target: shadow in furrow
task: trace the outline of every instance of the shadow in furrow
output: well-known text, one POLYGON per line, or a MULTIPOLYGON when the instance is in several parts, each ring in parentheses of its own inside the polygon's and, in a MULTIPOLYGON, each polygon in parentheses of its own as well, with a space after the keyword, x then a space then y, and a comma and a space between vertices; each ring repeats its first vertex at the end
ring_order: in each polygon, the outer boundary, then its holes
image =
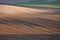
POLYGON ((23 24, 27 26, 33 27, 34 26, 42 26, 42 25, 34 23, 22 21, 22 20, 9 18, 10 19, 6 19, 0 20, 0 24, 12 25, 18 25, 23 24))
POLYGON ((52 20, 41 18, 34 18, 43 22, 44 22, 54 25, 58 26, 59 27, 60 26, 60 22, 52 20))
POLYGON ((26 22, 28 21, 18 19, 16 18, 8 18, 0 20, 0 24, 11 25, 21 25, 19 24, 25 25, 31 27, 36 27, 34 26, 43 27, 45 26, 43 25, 48 26, 46 25, 51 25, 51 27, 55 26, 59 28, 60 26, 60 22, 52 20, 41 18, 34 18, 32 19, 31 17, 31 21, 32 20, 35 22, 30 21, 26 22))

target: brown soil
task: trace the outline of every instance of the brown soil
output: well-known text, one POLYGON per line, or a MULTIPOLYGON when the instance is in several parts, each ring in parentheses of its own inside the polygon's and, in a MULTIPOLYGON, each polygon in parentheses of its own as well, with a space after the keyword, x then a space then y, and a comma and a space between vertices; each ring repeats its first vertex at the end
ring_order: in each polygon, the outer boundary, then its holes
POLYGON ((58 10, 60 9, 37 9, 24 7, 20 7, 8 5, 0 5, 0 34, 60 34, 60 14, 58 10))

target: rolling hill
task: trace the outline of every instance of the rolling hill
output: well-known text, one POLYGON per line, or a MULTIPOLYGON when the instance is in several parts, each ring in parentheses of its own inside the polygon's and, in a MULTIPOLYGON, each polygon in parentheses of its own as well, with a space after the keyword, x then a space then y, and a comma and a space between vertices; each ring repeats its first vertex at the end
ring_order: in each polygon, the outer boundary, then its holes
POLYGON ((33 3, 39 3, 46 4, 44 3, 49 4, 60 4, 60 0, 34 0, 30 2, 33 3))
POLYGON ((32 8, 22 7, 7 5, 0 5, 0 34, 60 34, 60 11, 57 10, 60 10, 60 9, 38 9, 32 8))
POLYGON ((23 3, 35 4, 60 4, 60 0, 29 0, 31 1, 20 2, 16 2, 17 4, 21 3, 25 4, 23 3))
POLYGON ((11 4, 19 6, 23 6, 34 7, 47 8, 60 8, 60 0, 29 0, 31 1, 23 2, 17 2, 11 3, 11 4))
POLYGON ((0 40, 60 40, 60 0, 0 0, 0 40))
POLYGON ((4 4, 6 5, 2 4, 0 4, 0 40, 60 40, 60 9, 54 8, 36 8, 30 7, 32 8, 28 7, 16 6, 8 5, 4 4))

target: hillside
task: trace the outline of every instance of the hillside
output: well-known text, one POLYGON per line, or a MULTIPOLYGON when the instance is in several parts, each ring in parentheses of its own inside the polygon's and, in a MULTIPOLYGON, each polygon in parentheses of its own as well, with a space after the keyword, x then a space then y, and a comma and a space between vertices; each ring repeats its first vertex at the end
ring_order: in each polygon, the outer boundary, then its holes
POLYGON ((0 5, 0 34, 60 34, 60 12, 57 10, 60 10, 60 9, 38 9, 32 8, 22 7, 7 5, 0 5))
POLYGON ((20 4, 27 4, 25 3, 34 4, 60 4, 60 0, 0 0, 0 3, 4 3, 11 4, 17 4, 15 3, 20 4))
POLYGON ((60 4, 60 0, 29 0, 31 1, 19 2, 14 2, 18 4, 21 3, 26 4, 24 3, 35 4, 60 4))
POLYGON ((60 0, 32 0, 31 3, 39 3, 46 4, 44 3, 49 4, 60 4, 60 0))
POLYGON ((60 0, 29 0, 31 1, 21 2, 17 2, 11 3, 11 4, 19 6, 25 6, 30 7, 43 8, 60 8, 60 0))

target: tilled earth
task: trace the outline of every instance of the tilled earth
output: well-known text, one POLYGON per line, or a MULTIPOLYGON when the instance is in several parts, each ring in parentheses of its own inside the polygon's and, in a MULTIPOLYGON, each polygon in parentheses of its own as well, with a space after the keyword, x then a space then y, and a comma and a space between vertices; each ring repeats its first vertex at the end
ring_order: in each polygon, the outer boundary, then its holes
POLYGON ((0 5, 0 35, 1 33, 0 38, 2 40, 60 40, 60 10, 59 12, 60 9, 43 9, 41 8, 37 9, 33 8, 21 7, 14 6, 8 5, 0 5))

